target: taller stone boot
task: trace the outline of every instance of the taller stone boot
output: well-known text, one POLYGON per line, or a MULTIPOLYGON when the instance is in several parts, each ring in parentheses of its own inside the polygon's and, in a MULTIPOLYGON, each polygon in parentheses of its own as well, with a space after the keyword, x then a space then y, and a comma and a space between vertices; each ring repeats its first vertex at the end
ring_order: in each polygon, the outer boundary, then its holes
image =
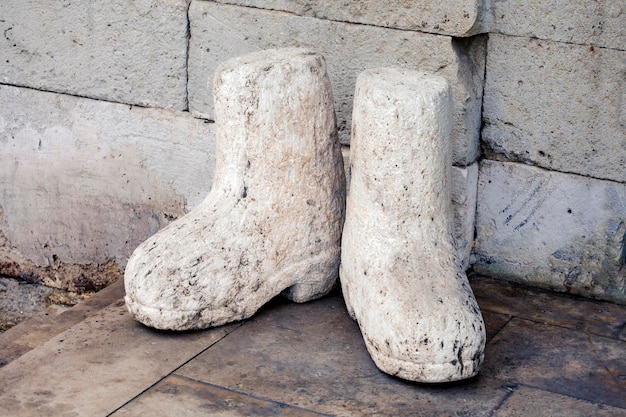
POLYGON ((446 382, 470 377, 476 374, 482 361, 485 342, 485 329, 481 314, 457 255, 453 238, 450 186, 450 150, 451 96, 447 82, 442 78, 414 72, 390 69, 376 69, 363 72, 357 79, 353 110, 351 153, 351 182, 342 242, 340 279, 348 311, 358 323, 368 350, 376 365, 384 372, 409 380, 423 382, 446 382))
POLYGON ((331 88, 323 56, 300 48, 258 52, 228 61, 217 68, 214 84, 214 95, 216 122, 216 168, 213 186, 207 198, 196 208, 142 243, 131 256, 125 271, 126 306, 135 319, 151 327, 176 330, 207 328, 250 317, 265 303, 280 293, 298 303, 326 295, 336 283, 340 256, 340 243, 345 207, 345 179, 337 136, 331 88))

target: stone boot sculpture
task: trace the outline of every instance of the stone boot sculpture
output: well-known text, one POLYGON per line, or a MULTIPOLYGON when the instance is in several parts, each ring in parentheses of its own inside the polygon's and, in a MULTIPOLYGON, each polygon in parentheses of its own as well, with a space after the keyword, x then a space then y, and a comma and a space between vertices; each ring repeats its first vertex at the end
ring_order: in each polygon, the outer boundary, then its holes
POLYGON ((213 186, 207 198, 196 208, 142 243, 131 256, 125 271, 126 305, 135 319, 151 327, 174 330, 199 329, 248 318, 270 299, 281 293, 293 301, 302 302, 326 295, 336 283, 340 256, 340 242, 345 210, 345 179, 337 135, 331 88, 323 56, 300 48, 258 52, 227 61, 217 69, 214 84, 214 96, 216 123, 216 168, 213 186))
POLYGON ((358 323, 368 350, 376 365, 384 372, 409 380, 423 382, 446 382, 470 377, 476 374, 483 359, 485 328, 480 311, 457 256, 452 233, 452 213, 449 178, 450 152, 451 95, 447 82, 442 78, 414 72, 385 68, 364 71, 357 79, 353 110, 351 153, 351 183, 347 203, 341 256, 340 279, 348 311, 358 323))

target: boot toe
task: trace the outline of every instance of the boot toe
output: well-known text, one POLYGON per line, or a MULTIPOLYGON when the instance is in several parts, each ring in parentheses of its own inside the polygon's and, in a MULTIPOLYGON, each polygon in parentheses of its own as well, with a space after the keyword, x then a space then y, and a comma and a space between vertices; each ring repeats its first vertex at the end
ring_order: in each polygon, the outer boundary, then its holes
POLYGON ((455 381, 469 378, 477 374, 483 361, 484 339, 469 333, 461 334, 442 333, 437 337, 436 332, 430 331, 426 334, 417 326, 411 334, 395 339, 385 338, 382 343, 364 335, 366 346, 378 368, 388 374, 412 381, 428 383, 438 383, 455 381))
POLYGON ((463 290, 451 290, 445 295, 436 292, 426 297, 426 288, 422 292, 402 291, 403 286, 387 287, 384 298, 375 298, 373 293, 366 294, 359 292, 360 298, 356 306, 356 314, 367 348, 375 363, 383 372, 408 380, 429 383, 437 383, 454 381, 469 378, 477 374, 482 363, 486 336, 483 319, 475 303, 473 295, 463 290), (366 298, 373 301, 363 303, 366 298))

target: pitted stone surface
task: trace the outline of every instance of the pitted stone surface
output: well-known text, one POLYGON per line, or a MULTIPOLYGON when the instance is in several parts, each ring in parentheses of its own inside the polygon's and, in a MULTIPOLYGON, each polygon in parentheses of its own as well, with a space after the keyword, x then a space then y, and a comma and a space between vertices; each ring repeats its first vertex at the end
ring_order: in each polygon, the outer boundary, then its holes
POLYGON ((488 0, 492 10, 490 14, 485 16, 489 31, 516 36, 532 37, 568 43, 583 44, 622 50, 626 50, 626 5, 623 1, 607 0, 560 0, 548 2, 543 0, 488 0))
POLYGON ((215 118, 211 97, 211 76, 219 62, 246 53, 277 47, 305 47, 315 49, 325 56, 334 93, 340 139, 344 144, 350 141, 350 125, 354 87, 357 75, 369 67, 396 66, 436 73, 446 78, 451 83, 454 100, 453 147, 453 164, 464 166, 474 163, 479 154, 479 138, 485 55, 485 37, 476 37, 466 40, 437 35, 295 16, 287 13, 227 5, 204 1, 196 1, 191 4, 189 12, 191 33, 189 59, 189 108, 192 113, 211 119, 215 118))
POLYGON ((382 2, 377 0, 354 0, 337 2, 332 0, 218 0, 216 2, 259 8, 287 11, 295 14, 331 20, 365 24, 400 29, 427 32, 453 36, 470 36, 479 33, 483 30, 483 0, 429 0, 415 1, 395 0, 382 2))
MULTIPOLYGON (((458 253, 462 267, 466 270, 471 266, 470 262, 474 239, 476 205, 478 172, 478 162, 466 167, 452 166, 451 173, 451 186, 452 190, 451 197, 453 211, 454 233, 455 240, 458 253)), ((344 164, 346 175, 346 192, 349 193, 350 177, 350 158, 349 147, 342 145, 342 152, 344 159, 344 164)))
POLYGON ((482 161, 480 169, 478 186, 477 231, 474 268, 477 272, 538 286, 622 303, 626 302, 626 270, 624 266, 626 258, 626 185, 613 182, 591 179, 575 175, 552 172, 522 164, 482 161))
POLYGON ((0 106, 0 260, 0 273, 12 276, 24 275, 35 282, 79 292, 96 290, 122 276, 127 259, 139 243, 202 201, 210 189, 214 168, 214 124, 208 124, 185 113, 159 109, 143 108, 9 86, 0 86, 0 102, 11 104, 0 106))
POLYGON ((482 362, 485 342, 485 327, 477 304, 460 264, 454 244, 450 192, 450 113, 451 97, 448 84, 443 78, 412 71, 384 68, 364 71, 357 80, 354 103, 351 166, 352 174, 343 236, 340 275, 343 292, 348 310, 358 323, 368 350, 377 366, 387 373, 411 380, 425 382, 446 382, 471 377, 477 373, 482 362))
POLYGON ((591 46, 574 45, 534 39, 491 34, 488 43, 488 68, 485 87, 482 140, 484 152, 489 159, 503 159, 528 163, 556 171, 574 173, 591 177, 626 182, 626 60, 626 52, 591 46))
POLYGON ((71 0, 60 2, 41 0, 3 0, 0 4, 0 44, 0 83, 10 84, 117 102, 182 110, 186 107, 187 15, 188 0, 113 0, 101 1, 71 0))
POLYGON ((220 66, 215 75, 216 145, 216 169, 213 187, 206 199, 195 209, 147 240, 137 248, 128 263, 125 274, 127 306, 136 319, 152 327, 177 330, 215 326, 249 317, 268 301, 280 293, 297 302, 303 302, 326 294, 336 283, 345 200, 345 180, 339 143, 337 139, 331 89, 323 56, 301 48, 264 51, 230 60, 220 66))

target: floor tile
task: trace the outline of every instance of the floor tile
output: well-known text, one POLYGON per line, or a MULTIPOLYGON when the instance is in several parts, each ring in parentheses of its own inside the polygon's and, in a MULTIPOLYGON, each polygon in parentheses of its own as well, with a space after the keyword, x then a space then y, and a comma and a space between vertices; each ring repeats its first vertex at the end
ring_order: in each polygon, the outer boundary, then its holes
POLYGON ((132 320, 120 300, 67 330, 0 369, 0 409, 10 416, 104 416, 113 411, 234 329, 236 325, 226 326, 209 331, 182 333, 158 332, 147 328, 132 320))
POLYGON ((528 387, 522 386, 517 388, 514 392, 499 408, 495 413, 495 417, 517 417, 540 416, 563 417, 622 417, 626 416, 626 409, 617 408, 574 398, 528 387))
POLYGON ((255 396, 319 412, 340 415, 455 415, 462 414, 479 416, 486 415, 502 401, 507 392, 499 385, 480 377, 456 384, 429 385, 406 382, 383 374, 373 364, 364 346, 358 326, 349 318, 340 295, 300 305, 275 303, 262 311, 257 317, 232 333, 177 371, 179 375, 255 396))
POLYGON ((626 341, 626 333, 620 331, 626 322, 626 306, 586 299, 492 279, 472 274, 470 281, 471 285, 480 307, 484 311, 490 311, 524 318, 553 325, 569 328, 608 337, 620 338, 626 341))
POLYGON ((574 397, 618 407, 626 408, 626 342, 520 319, 514 318, 488 343, 485 355, 488 359, 481 372, 483 377, 497 379, 508 385, 522 384, 574 397))
POLYGON ((496 409, 499 416, 534 415, 577 415, 622 416, 626 407, 626 328, 620 323, 625 307, 569 297, 486 279, 472 281, 486 324, 488 340, 485 363, 478 377, 452 384, 430 385, 403 381, 381 373, 372 362, 364 346, 357 324, 348 317, 340 292, 313 302, 297 305, 278 298, 271 302, 249 321, 202 332, 169 333, 151 330, 133 321, 126 312, 121 298, 123 287, 111 288, 108 297, 76 307, 36 324, 31 335, 21 324, 0 335, 0 348, 12 345, 3 337, 13 334, 27 352, 0 369, 0 415, 21 416, 104 416, 118 409, 114 416, 162 415, 164 410, 176 409, 176 415, 309 415, 319 414, 349 415, 492 416, 496 409))
POLYGON ((83 320, 94 312, 104 308, 124 296, 124 287, 123 282, 119 281, 102 290, 90 298, 69 309, 60 310, 60 313, 56 314, 50 309, 40 312, 0 335, 0 367, 4 366, 22 355, 83 320))
POLYGON ((486 310, 481 310, 486 329, 486 338, 487 342, 491 340, 511 319, 511 316, 503 314, 496 313, 486 310))
POLYGON ((313 412, 288 406, 283 404, 256 398, 229 390, 227 390, 177 376, 170 376, 110 416, 115 417, 161 416, 166 409, 167 415, 179 417, 190 417, 210 415, 228 417, 277 416, 297 416, 310 417, 323 415, 313 412))
MULTIPOLYGON (((335 320, 346 321, 346 309, 341 293, 338 291, 325 299, 317 301, 317 303, 326 303, 326 310, 323 311, 324 316, 324 320, 315 321, 311 320, 310 314, 318 314, 321 304, 311 303, 302 304, 298 309, 297 314, 292 314, 293 306, 279 298, 275 299, 261 310, 257 316, 256 320, 272 325, 300 331, 305 328, 310 332, 323 331, 335 320)), ((496 313, 489 311, 483 311, 482 313, 486 328, 487 340, 490 340, 512 317, 505 314, 496 313)), ((353 328, 358 330, 358 326, 353 322, 353 328)))

